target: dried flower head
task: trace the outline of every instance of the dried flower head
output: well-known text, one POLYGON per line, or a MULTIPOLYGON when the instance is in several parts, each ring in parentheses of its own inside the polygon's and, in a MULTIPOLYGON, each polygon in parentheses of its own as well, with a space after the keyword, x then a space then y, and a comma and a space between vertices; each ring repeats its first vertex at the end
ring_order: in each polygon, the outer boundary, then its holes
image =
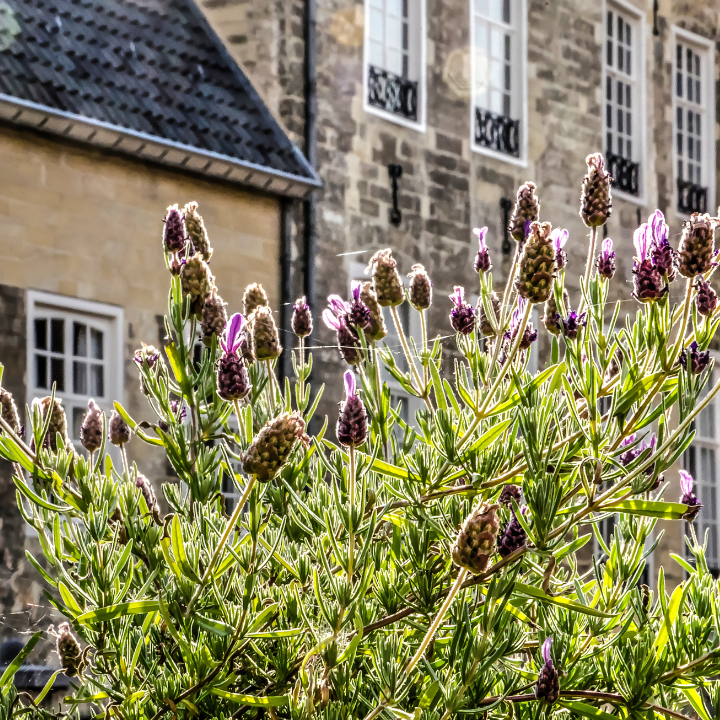
POLYGON ((257 283, 254 283, 247 286, 244 292, 243 301, 243 312, 245 317, 249 318, 255 309, 261 306, 269 306, 269 299, 267 294, 262 285, 257 283))
POLYGON ((254 310, 250 320, 250 324, 252 329, 253 351, 255 357, 259 360, 275 359, 281 355, 282 347, 279 342, 278 330, 271 309, 267 306, 263 305, 258 307, 254 310))
POLYGON ((396 306, 402 304, 405 298, 403 287, 403 282, 397 269, 397 264, 393 257, 391 249, 385 249, 377 252, 370 260, 368 269, 373 275, 373 288, 379 306, 396 306))
POLYGON ((189 258, 181 267, 180 276, 183 294, 183 298, 190 298, 190 311, 197 319, 201 319, 204 302, 211 290, 214 279, 207 264, 199 254, 189 258))
POLYGON ((56 649, 64 674, 69 677, 75 677, 79 675, 82 669, 82 655, 78 641, 73 634, 69 623, 65 622, 58 627, 56 635, 56 649))
POLYGON ((550 652, 553 638, 549 637, 544 642, 542 648, 542 655, 544 663, 538 676, 535 692, 537 699, 551 706, 558 700, 560 694, 559 679, 559 675, 553 664, 550 652))
POLYGON ((377 298, 372 287, 372 283, 368 281, 361 284, 360 298, 370 312, 370 326, 365 335, 376 342, 382 339, 387 335, 387 330, 381 308, 377 300, 377 298))
POLYGON ((414 264, 408 276, 410 278, 409 297, 409 301, 414 308, 419 311, 427 310, 431 306, 432 300, 432 283, 423 265, 419 264, 414 264))
POLYGON ((291 322, 291 327, 296 336, 300 338, 308 337, 312 333, 313 327, 313 321, 311 311, 304 295, 296 301, 293 307, 293 312, 291 322))
POLYGON ((206 262, 210 261, 214 249, 210 245, 208 234, 202 217, 197 211, 198 203, 193 201, 186 204, 183 210, 185 221, 185 227, 196 251, 206 262))
POLYGON ((203 343, 207 346, 211 346, 213 336, 220 337, 223 333, 227 324, 227 320, 226 305, 218 293, 214 286, 204 301, 202 312, 201 329, 201 338, 203 343))
POLYGON ((120 414, 115 409, 111 416, 109 424, 109 437, 112 444, 116 446, 121 446, 129 441, 131 432, 129 426, 120 414))
POLYGON ((166 252, 173 253, 182 253, 185 249, 187 238, 184 221, 184 215, 179 211, 177 203, 167 208, 167 213, 163 220, 164 224, 163 233, 163 242, 166 252))
POLYGON ((285 413, 269 421, 255 437, 243 458, 243 469, 246 474, 255 476, 259 482, 268 482, 274 478, 287 461, 292 451, 299 440, 304 439, 305 423, 299 413, 285 413))
POLYGON ((611 214, 612 208, 611 183, 612 178, 606 171, 603 157, 599 152, 588 156, 586 160, 588 170, 582 182, 581 203, 580 214, 586 226, 591 227, 598 227, 604 225, 611 214))
POLYGON ((525 242, 528 222, 532 223, 538 220, 540 211, 540 202, 535 194, 536 186, 533 182, 526 182, 518 189, 516 202, 509 226, 509 230, 512 237, 519 243, 525 242))
POLYGON ((459 531, 451 552, 453 562, 458 566, 466 569, 475 574, 480 574, 487 569, 490 558, 494 552, 499 528, 499 522, 497 514, 498 504, 489 505, 485 504, 475 510, 466 518, 459 531))
POLYGON ((103 414, 100 408, 92 398, 88 402, 88 409, 82 421, 80 428, 80 438, 82 444, 88 452, 93 453, 101 447, 102 441, 104 422, 103 414))
POLYGON ((703 507, 693 492, 694 484, 694 480, 690 474, 684 470, 680 470, 680 485, 682 495, 680 499, 681 503, 687 505, 688 509, 682 517, 689 522, 693 522, 703 507))
POLYGON ((3 388, 0 388, 0 408, 3 420, 6 422, 15 433, 19 434, 21 430, 19 417, 16 405, 11 393, 3 388))
POLYGON ((698 275, 695 281, 695 285, 697 292, 695 299, 696 307, 698 314, 705 316, 711 316, 715 311, 717 307, 718 299, 716 292, 704 278, 702 275, 698 275))
POLYGON ((692 278, 699 274, 703 274, 713 268, 713 258, 715 253, 714 242, 715 230, 719 221, 707 214, 692 213, 691 218, 684 222, 681 237, 678 253, 678 269, 681 275, 687 278, 692 278))
POLYGON ((349 369, 344 375, 346 394, 346 400, 340 403, 336 431, 338 442, 347 447, 356 447, 362 444, 366 440, 368 419, 364 404, 356 392, 356 384, 353 372, 349 369))
POLYGON ((616 270, 615 253, 613 250, 613 241, 609 238, 605 238, 603 241, 601 251, 597 259, 596 264, 598 274, 603 278, 610 280, 614 275, 616 270))
POLYGON ((481 228, 474 228, 473 233, 478 237, 478 252, 474 264, 475 271, 479 273, 484 273, 489 271, 492 266, 487 246, 485 239, 488 231, 487 227, 481 228))
POLYGON ((455 286, 453 294, 449 296, 452 301, 454 306, 450 314, 451 325, 456 332, 465 335, 472 333, 475 327, 476 320, 474 311, 471 305, 464 300, 464 288, 460 286, 455 286))
POLYGON ((510 508, 512 507, 512 500, 515 500, 516 503, 520 504, 522 497, 522 490, 517 485, 511 484, 505 484, 498 498, 498 502, 505 507, 510 508))
POLYGON ((59 437, 63 447, 67 449, 71 448, 71 442, 67 434, 67 424, 64 410, 61 399, 55 398, 53 403, 53 397, 48 396, 41 399, 34 399, 33 406, 38 402, 44 422, 52 404, 51 414, 45 441, 53 451, 59 449, 58 439, 59 437))
POLYGON ((551 224, 545 223, 533 222, 530 227, 530 233, 523 249, 519 264, 518 278, 516 284, 519 295, 533 303, 545 302, 550 296, 552 288, 552 282, 556 268, 555 250, 551 236, 551 224))

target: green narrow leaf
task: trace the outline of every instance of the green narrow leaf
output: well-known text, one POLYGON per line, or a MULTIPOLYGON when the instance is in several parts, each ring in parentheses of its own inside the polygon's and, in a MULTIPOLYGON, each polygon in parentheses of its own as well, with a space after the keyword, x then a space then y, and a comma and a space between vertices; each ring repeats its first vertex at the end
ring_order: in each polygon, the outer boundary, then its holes
POLYGON ((53 686, 58 675, 62 673, 62 669, 57 669, 51 676, 41 692, 35 699, 35 704, 40 705, 46 696, 53 686))
POLYGON ((198 613, 193 616, 194 618, 201 627, 207 631, 219 635, 224 636, 231 635, 234 631, 233 627, 221 621, 206 617, 198 613))
POLYGON ((58 582, 58 589, 64 603, 69 610, 76 616, 81 615, 83 611, 68 588, 63 582, 58 582))
POLYGON ((660 657, 663 650, 668 641, 672 626, 679 612, 685 592, 687 583, 684 582, 677 586, 674 590, 667 608, 667 611, 663 613, 664 617, 656 638, 654 645, 656 653, 656 657, 660 657))
POLYGON ((243 705, 247 705, 257 707, 278 707, 286 705, 289 701, 289 697, 284 695, 280 696, 273 696, 259 697, 234 693, 218 688, 211 688, 209 692, 223 698, 243 705))
POLYGON ((435 362, 431 361, 428 364, 430 369, 432 382, 435 392, 438 409, 447 410, 447 402, 444 391, 435 362))
POLYGON ((492 426, 471 445, 466 452, 471 453, 477 453, 481 452, 491 445, 512 423, 514 419, 510 418, 492 426))
POLYGON ((688 574, 692 576, 696 573, 696 569, 681 557, 674 553, 671 553, 670 556, 688 572, 688 574))
POLYGON ((49 502, 38 495, 25 483, 14 474, 13 479, 19 491, 33 503, 48 510, 59 513, 63 513, 71 511, 71 507, 66 505, 62 506, 49 502))
POLYGON ((615 615, 607 614, 564 597, 546 595, 543 591, 532 586, 517 582, 515 582, 515 589, 520 593, 547 603, 552 604, 565 609, 596 617, 605 618, 611 618, 615 615))
POLYGON ((137 424, 131 417, 124 408, 118 401, 114 401, 114 406, 115 410, 120 414, 123 419, 129 426, 132 430, 136 430, 137 424))
POLYGON ((622 502, 610 505, 601 509, 615 512, 671 520, 675 520, 682 519, 684 515, 689 509, 685 504, 660 501, 634 500, 627 500, 622 502))
POLYGON ((588 718, 592 718, 600 720, 618 720, 617 716, 610 714, 592 706, 578 701, 573 701, 562 699, 560 704, 577 714, 588 718))
POLYGON ((304 630, 301 628, 291 628, 282 630, 254 632, 248 633, 245 637, 252 638, 270 638, 293 637, 300 635, 304 630))
POLYGON ((696 688, 682 688, 683 695, 685 695, 695 711, 702 720, 711 720, 710 716, 705 708, 700 695, 696 688))
POLYGON ((173 552, 178 563, 185 575, 195 582, 200 582, 200 579, 194 571, 188 560, 183 539, 182 530, 179 517, 176 513, 171 524, 171 536, 173 552))
POLYGON ((160 609, 160 603, 156 600, 145 600, 139 601, 126 602, 90 611, 83 614, 76 618, 76 622, 80 624, 87 624, 110 620, 124 615, 148 613, 160 609))
POLYGON ((8 666, 0 679, 0 688, 4 691, 8 688, 16 672, 23 663, 37 643, 42 635, 42 632, 38 632, 33 635, 25 646, 18 654, 8 666))

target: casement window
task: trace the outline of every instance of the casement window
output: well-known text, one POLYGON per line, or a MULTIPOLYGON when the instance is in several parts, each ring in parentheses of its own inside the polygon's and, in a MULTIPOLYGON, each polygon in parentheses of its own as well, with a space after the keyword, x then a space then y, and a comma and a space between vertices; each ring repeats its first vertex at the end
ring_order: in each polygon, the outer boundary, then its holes
POLYGON ((365 61, 364 66, 366 110, 417 129, 424 129, 425 85, 425 0, 365 0, 365 61))
POLYGON ((614 187, 630 196, 639 198, 643 195, 644 149, 643 38, 644 20, 627 6, 609 2, 606 7, 604 61, 606 158, 609 172, 613 178, 614 187))
POLYGON ((35 399, 50 395, 54 383, 56 397, 62 400, 68 423, 68 434, 79 452, 84 452, 80 442, 79 430, 89 399, 93 398, 109 417, 115 399, 122 400, 123 383, 122 352, 123 310, 117 307, 29 290, 28 295, 27 356, 28 360, 27 379, 28 405, 35 399))
POLYGON ((674 121, 677 198, 677 207, 679 213, 707 212, 708 198, 714 195, 715 154, 714 143, 714 115, 713 48, 709 41, 675 27, 674 34, 673 117, 674 121))
POLYGON ((477 150, 509 160, 524 161, 527 132, 526 90, 527 24, 526 4, 524 0, 471 0, 471 35, 472 57, 471 67, 473 147, 477 150))
MULTIPOLYGON (((708 540, 706 552, 706 557, 709 569, 717 576, 720 571, 720 538, 718 512, 718 459, 720 455, 720 436, 717 419, 718 407, 717 400, 713 399, 707 407, 699 414, 694 425, 696 433, 692 443, 683 456, 684 469, 690 473, 696 482, 693 492, 698 498, 703 507, 694 522, 694 527, 699 543, 703 545, 706 535, 708 540)), ((703 397, 717 380, 717 370, 712 370, 702 395, 703 397)), ((694 560, 687 549, 686 555, 690 559, 694 560)))

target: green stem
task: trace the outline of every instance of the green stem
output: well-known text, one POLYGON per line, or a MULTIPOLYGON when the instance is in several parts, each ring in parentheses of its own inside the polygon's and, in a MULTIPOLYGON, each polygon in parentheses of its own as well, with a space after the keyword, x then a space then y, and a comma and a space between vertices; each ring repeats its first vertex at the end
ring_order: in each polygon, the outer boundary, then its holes
MULTIPOLYGON (((427 327, 425 314, 426 310, 421 310, 420 313, 421 324, 422 344, 422 348, 424 356, 427 352, 427 327)), ((427 388, 429 380, 428 375, 428 370, 427 363, 423 364, 424 387, 427 388)))
POLYGON ((582 312, 585 305, 585 298, 589 291, 589 283, 591 279, 594 265, 595 253, 597 238, 597 227, 593 226, 590 233, 590 242, 584 277, 583 287, 583 291, 579 306, 578 313, 582 312))
POLYGON ((417 371, 414 360, 411 354, 409 346, 403 330, 397 310, 397 306, 393 305, 390 308, 394 323, 410 370, 417 386, 417 396, 423 399, 431 412, 435 411, 427 396, 426 389, 423 385, 420 377, 417 371))
POLYGON ((240 402, 237 398, 234 401, 234 406, 238 423, 238 433, 241 441, 245 439, 245 430, 242 416, 243 414, 240 408, 240 402))
POLYGON ((349 538, 348 563, 347 577, 348 585, 352 582, 354 560, 355 538, 353 513, 354 515, 356 483, 355 450, 354 446, 350 445, 348 449, 349 459, 349 475, 348 479, 349 487, 349 523, 350 527, 349 538))

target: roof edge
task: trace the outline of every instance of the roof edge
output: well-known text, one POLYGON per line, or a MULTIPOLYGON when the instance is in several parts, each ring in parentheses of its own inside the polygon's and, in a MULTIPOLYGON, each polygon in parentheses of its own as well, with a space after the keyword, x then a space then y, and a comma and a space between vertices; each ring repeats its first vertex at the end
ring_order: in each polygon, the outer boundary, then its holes
POLYGON ((166 139, 84 116, 55 109, 45 105, 0 93, 0 119, 5 121, 94 146, 132 156, 161 165, 188 170, 205 176, 287 197, 306 198, 316 189, 322 186, 322 181, 293 144, 312 177, 304 177, 166 139))

